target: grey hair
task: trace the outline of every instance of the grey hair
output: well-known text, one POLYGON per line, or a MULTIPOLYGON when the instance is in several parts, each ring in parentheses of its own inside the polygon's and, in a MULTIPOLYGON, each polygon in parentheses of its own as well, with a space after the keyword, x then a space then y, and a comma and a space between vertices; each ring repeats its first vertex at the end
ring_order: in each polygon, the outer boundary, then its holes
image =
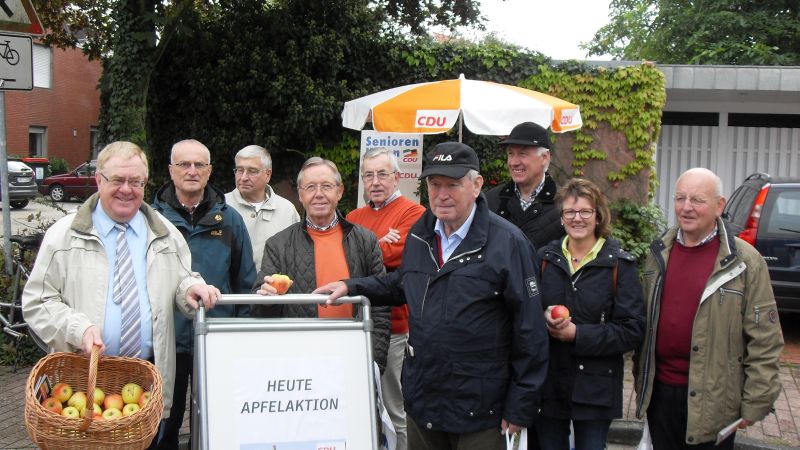
MULTIPOLYGON (((538 147, 537 150, 537 155, 541 157, 542 157, 546 154, 547 154, 551 153, 549 149, 544 147, 538 147)), ((549 161, 545 166, 544 169, 544 173, 545 171, 546 173, 549 168, 549 161)))
POLYGON ((470 181, 474 182, 480 175, 481 174, 477 171, 473 169, 471 169, 467 172, 466 176, 468 176, 470 181))
POLYGON ((691 168, 683 172, 677 179, 676 184, 685 176, 689 174, 701 174, 712 178, 714 182, 715 196, 719 197, 723 197, 723 184, 721 178, 716 174, 712 171, 706 168, 700 167, 694 167, 696 168, 691 168))
POLYGON ((187 139, 174 143, 171 149, 170 160, 173 164, 175 162, 173 158, 176 148, 182 145, 188 144, 192 144, 200 146, 204 151, 206 155, 208 164, 210 161, 210 151, 207 146, 198 141, 194 139, 187 139))
POLYGON ((237 152, 235 156, 235 160, 237 163, 240 159, 253 158, 257 157, 261 159, 261 164, 263 169, 270 170, 272 169, 272 160, 268 151, 263 147, 256 145, 248 145, 237 152))
POLYGON ((361 160, 362 164, 367 159, 371 159, 377 157, 381 155, 387 155, 390 161, 393 171, 400 172, 399 163, 396 156, 392 152, 390 149, 379 147, 368 150, 363 156, 361 160))
POLYGON ((317 156, 313 156, 315 157, 311 157, 304 162, 298 174, 297 179, 297 185, 298 187, 302 184, 303 174, 305 170, 311 167, 320 165, 324 165, 330 168, 334 173, 335 178, 337 185, 342 185, 342 179, 337 167, 334 162, 317 156))

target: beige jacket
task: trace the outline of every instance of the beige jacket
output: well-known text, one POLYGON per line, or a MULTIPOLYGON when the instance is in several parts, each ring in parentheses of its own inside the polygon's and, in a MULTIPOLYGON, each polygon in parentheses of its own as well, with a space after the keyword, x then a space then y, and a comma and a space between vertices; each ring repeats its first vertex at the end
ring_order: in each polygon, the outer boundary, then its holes
MULTIPOLYGON (((720 247, 716 262, 705 288, 693 323, 688 388, 688 422, 685 439, 687 444, 697 444, 715 440, 717 432, 740 417, 753 422, 762 420, 769 412, 781 389, 779 374, 779 356, 783 347, 782 333, 766 264, 760 254, 749 244, 729 234, 722 221, 718 220, 720 247)), ((637 394, 637 417, 641 418, 649 406, 655 374, 655 345, 662 290, 669 255, 678 231, 674 228, 651 244, 643 273, 647 320, 646 334, 641 348, 635 358, 635 387, 637 394)))
POLYGON ((226 203, 235 209, 242 217, 247 228, 253 249, 253 255, 256 269, 260 268, 267 239, 291 225, 300 221, 300 217, 293 203, 275 193, 271 186, 267 185, 268 200, 257 210, 247 201, 243 199, 237 188, 225 194, 226 203))
MULTIPOLYGON (((49 228, 42 243, 33 269, 22 296, 23 315, 29 325, 50 347, 51 352, 59 351, 70 352, 81 351, 84 331, 93 324, 103 329, 110 266, 100 238, 92 222, 92 213, 98 204, 98 194, 91 196, 75 213, 70 213, 49 228)), ((192 285, 205 282, 198 274, 191 272, 191 258, 189 248, 178 230, 146 203, 140 209, 149 228, 147 251, 147 285, 153 321, 152 325, 154 361, 163 378, 164 418, 168 417, 171 405, 175 373, 174 304, 185 315, 191 317, 194 311, 185 301, 186 290, 192 285)))

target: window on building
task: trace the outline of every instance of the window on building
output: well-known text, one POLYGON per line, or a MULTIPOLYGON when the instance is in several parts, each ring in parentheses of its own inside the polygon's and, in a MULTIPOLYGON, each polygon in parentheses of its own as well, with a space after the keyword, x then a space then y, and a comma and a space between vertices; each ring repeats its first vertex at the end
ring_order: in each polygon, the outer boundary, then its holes
POLYGON ((43 157, 47 156, 47 127, 30 126, 29 129, 29 146, 28 157, 43 157))
POLYGON ((783 128, 800 128, 800 115, 794 114, 766 114, 744 113, 730 113, 728 117, 728 122, 729 126, 744 127, 760 127, 783 128))
POLYGON ((90 127, 90 143, 92 159, 96 159, 99 152, 100 151, 98 139, 99 135, 99 131, 97 127, 90 127))
POLYGON ((41 88, 52 88, 52 49, 47 46, 37 44, 33 44, 33 77, 34 87, 41 88))
POLYGON ((662 125, 678 125, 701 126, 719 126, 719 113, 701 112, 686 112, 664 111, 662 114, 662 125))

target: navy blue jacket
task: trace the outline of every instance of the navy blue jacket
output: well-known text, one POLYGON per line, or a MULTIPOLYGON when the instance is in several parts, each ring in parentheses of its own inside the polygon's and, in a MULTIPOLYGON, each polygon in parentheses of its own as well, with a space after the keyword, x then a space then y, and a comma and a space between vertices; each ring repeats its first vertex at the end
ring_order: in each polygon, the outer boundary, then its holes
MULTIPOLYGON (((203 199, 190 216, 177 199, 173 182, 169 182, 160 188, 155 197, 153 208, 164 216, 182 233, 190 248, 192 260, 192 270, 200 273, 207 283, 215 286, 224 294, 248 294, 255 281, 256 273, 248 231, 239 213, 227 205, 222 191, 210 185, 206 186, 203 199)), ((181 314, 175 314, 176 353, 193 353, 193 338, 192 321, 181 314)), ((223 317, 246 316, 249 310, 248 305, 219 305, 206 313, 211 317, 223 317)))
POLYGON ((543 307, 560 304, 569 308, 572 322, 577 326, 574 342, 563 342, 550 337, 550 359, 547 379, 542 394, 541 414, 548 417, 582 420, 602 420, 622 417, 623 353, 639 348, 644 335, 645 318, 643 294, 634 257, 621 249, 619 243, 613 239, 607 239, 596 257, 571 275, 561 249, 561 240, 553 241, 538 252, 542 262, 541 287, 543 307), (613 274, 615 265, 617 269, 616 289, 614 286, 613 274))
POLYGON ((403 393, 407 412, 420 427, 458 434, 495 428, 499 431, 501 419, 523 426, 530 426, 538 408, 539 395, 546 373, 548 340, 543 319, 532 245, 516 227, 488 210, 484 196, 479 195, 475 217, 467 235, 447 262, 440 269, 437 260, 438 248, 434 231, 436 218, 429 209, 412 228, 406 243, 400 268, 388 275, 346 280, 350 295, 365 294, 374 304, 398 306, 404 302, 409 306, 409 344, 412 349, 405 358, 402 375, 403 393))

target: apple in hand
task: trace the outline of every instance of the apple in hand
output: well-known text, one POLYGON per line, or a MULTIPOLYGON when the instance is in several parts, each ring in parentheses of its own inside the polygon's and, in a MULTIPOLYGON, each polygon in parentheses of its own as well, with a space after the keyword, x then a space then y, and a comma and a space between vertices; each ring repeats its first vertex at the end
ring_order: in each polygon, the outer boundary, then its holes
POLYGON ((129 416, 137 412, 141 409, 139 405, 136 403, 130 403, 125 405, 122 411, 123 416, 129 416))
POLYGON ((43 401, 42 405, 44 408, 57 414, 61 414, 63 408, 61 402, 57 398, 53 397, 49 397, 43 401))
POLYGON ((55 385, 52 390, 52 397, 56 398, 62 403, 66 403, 74 393, 70 385, 62 382, 55 385))
POLYGON ((104 392, 100 389, 101 388, 95 387, 94 391, 93 402, 98 405, 102 404, 105 397, 105 396, 104 392))
POLYGON ((76 419, 80 418, 80 414, 79 410, 75 407, 71 406, 68 406, 62 410, 61 415, 68 418, 72 418, 76 419))
POLYGON ((294 282, 286 275, 280 274, 274 274, 270 276, 272 280, 269 284, 276 289, 277 294, 285 294, 294 282))
POLYGON ((112 394, 106 396, 103 403, 103 410, 113 409, 117 409, 119 412, 124 406, 124 402, 122 396, 118 394, 112 394))
POLYGON ((143 388, 139 385, 135 383, 129 383, 124 386, 123 387, 121 392, 123 400, 125 404, 137 403, 139 399, 143 392, 143 388))
POLYGON ((107 408, 102 414, 103 419, 108 420, 115 420, 120 418, 123 417, 122 413, 120 409, 114 408, 107 408))
POLYGON ((138 401, 138 404, 140 408, 144 408, 149 402, 151 398, 151 393, 150 391, 147 391, 143 392, 138 401))
POLYGON ((83 411, 87 405, 88 399, 85 393, 81 391, 77 391, 72 395, 68 401, 68 406, 76 407, 79 411, 83 411))
POLYGON ((561 305, 557 305, 552 308, 550 312, 551 318, 555 320, 560 318, 567 319, 570 317, 570 312, 565 306, 561 305))

